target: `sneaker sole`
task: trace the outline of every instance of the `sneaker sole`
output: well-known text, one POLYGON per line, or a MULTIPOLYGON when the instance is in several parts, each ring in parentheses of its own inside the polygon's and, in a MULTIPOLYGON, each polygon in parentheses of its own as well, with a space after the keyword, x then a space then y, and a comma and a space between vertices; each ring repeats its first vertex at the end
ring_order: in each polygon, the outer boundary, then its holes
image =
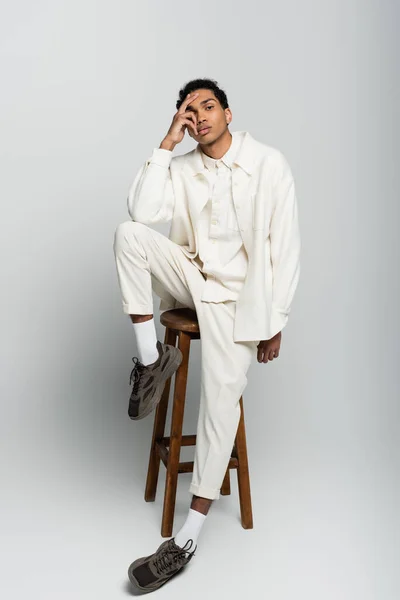
POLYGON ((149 403, 146 409, 140 414, 136 417, 129 417, 133 420, 140 420, 144 418, 150 414, 154 410, 158 404, 160 402, 165 385, 165 383, 176 371, 180 365, 183 359, 183 355, 180 349, 176 347, 172 347, 176 350, 176 355, 174 359, 170 363, 163 374, 163 378, 162 378, 157 386, 156 390, 152 399, 149 403))

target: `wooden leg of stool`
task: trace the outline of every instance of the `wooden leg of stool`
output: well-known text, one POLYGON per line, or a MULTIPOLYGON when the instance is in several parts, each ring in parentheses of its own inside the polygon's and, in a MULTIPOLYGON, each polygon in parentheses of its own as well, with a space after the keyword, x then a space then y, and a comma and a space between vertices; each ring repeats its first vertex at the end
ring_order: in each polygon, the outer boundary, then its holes
POLYGON ((220 491, 221 495, 230 495, 231 491, 230 482, 230 470, 231 469, 227 468, 222 485, 220 491))
MULTIPOLYGON (((171 377, 165 383, 162 397, 156 409, 155 413, 153 431, 148 468, 144 499, 148 502, 154 501, 156 496, 156 492, 159 473, 160 461, 160 457, 156 448, 156 442, 164 437, 165 427, 171 383, 171 377)), ((176 346, 176 332, 166 327, 164 343, 176 346)))
POLYGON ((168 537, 172 536, 175 506, 181 443, 187 381, 190 345, 191 337, 184 332, 179 332, 178 337, 178 346, 183 354, 183 360, 175 375, 175 384, 170 438, 164 500, 161 533, 161 537, 168 537))
POLYGON ((236 449, 238 460, 238 467, 237 471, 241 518, 241 522, 244 529, 252 529, 253 525, 252 506, 251 499, 250 484, 248 462, 246 440, 243 404, 243 397, 241 397, 240 402, 241 414, 236 437, 236 449))

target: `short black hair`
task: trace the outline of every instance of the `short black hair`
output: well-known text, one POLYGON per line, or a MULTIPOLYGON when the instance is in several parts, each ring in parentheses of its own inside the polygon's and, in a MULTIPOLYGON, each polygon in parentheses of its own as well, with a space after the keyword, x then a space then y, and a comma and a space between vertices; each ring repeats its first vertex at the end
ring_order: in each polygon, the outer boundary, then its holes
POLYGON ((219 87, 217 81, 211 79, 201 78, 192 80, 186 83, 179 92, 179 99, 176 104, 176 108, 179 109, 188 94, 195 90, 200 89, 207 89, 213 91, 216 98, 217 98, 223 109, 225 109, 229 107, 227 96, 225 92, 219 87))

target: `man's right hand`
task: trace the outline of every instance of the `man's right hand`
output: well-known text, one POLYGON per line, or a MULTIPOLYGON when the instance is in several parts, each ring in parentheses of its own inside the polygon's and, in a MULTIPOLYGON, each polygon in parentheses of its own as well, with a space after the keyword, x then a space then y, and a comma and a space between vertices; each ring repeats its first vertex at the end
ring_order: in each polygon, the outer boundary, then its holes
POLYGON ((192 111, 185 112, 188 105, 200 94, 195 93, 193 94, 188 94, 186 98, 174 116, 170 127, 165 137, 161 143, 160 148, 169 150, 173 150, 175 146, 183 140, 187 128, 190 127, 192 131, 196 136, 198 135, 196 117, 192 111))

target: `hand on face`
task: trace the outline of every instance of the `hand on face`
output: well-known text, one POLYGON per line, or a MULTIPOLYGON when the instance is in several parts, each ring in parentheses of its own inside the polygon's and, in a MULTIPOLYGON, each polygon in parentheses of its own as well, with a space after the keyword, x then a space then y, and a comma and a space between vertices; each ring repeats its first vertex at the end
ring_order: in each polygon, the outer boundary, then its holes
POLYGON ((195 93, 196 94, 189 94, 180 107, 174 116, 169 129, 165 137, 173 143, 178 144, 183 140, 185 132, 187 128, 196 135, 198 135, 196 124, 196 119, 194 113, 186 110, 187 106, 196 99, 199 94, 195 93))

